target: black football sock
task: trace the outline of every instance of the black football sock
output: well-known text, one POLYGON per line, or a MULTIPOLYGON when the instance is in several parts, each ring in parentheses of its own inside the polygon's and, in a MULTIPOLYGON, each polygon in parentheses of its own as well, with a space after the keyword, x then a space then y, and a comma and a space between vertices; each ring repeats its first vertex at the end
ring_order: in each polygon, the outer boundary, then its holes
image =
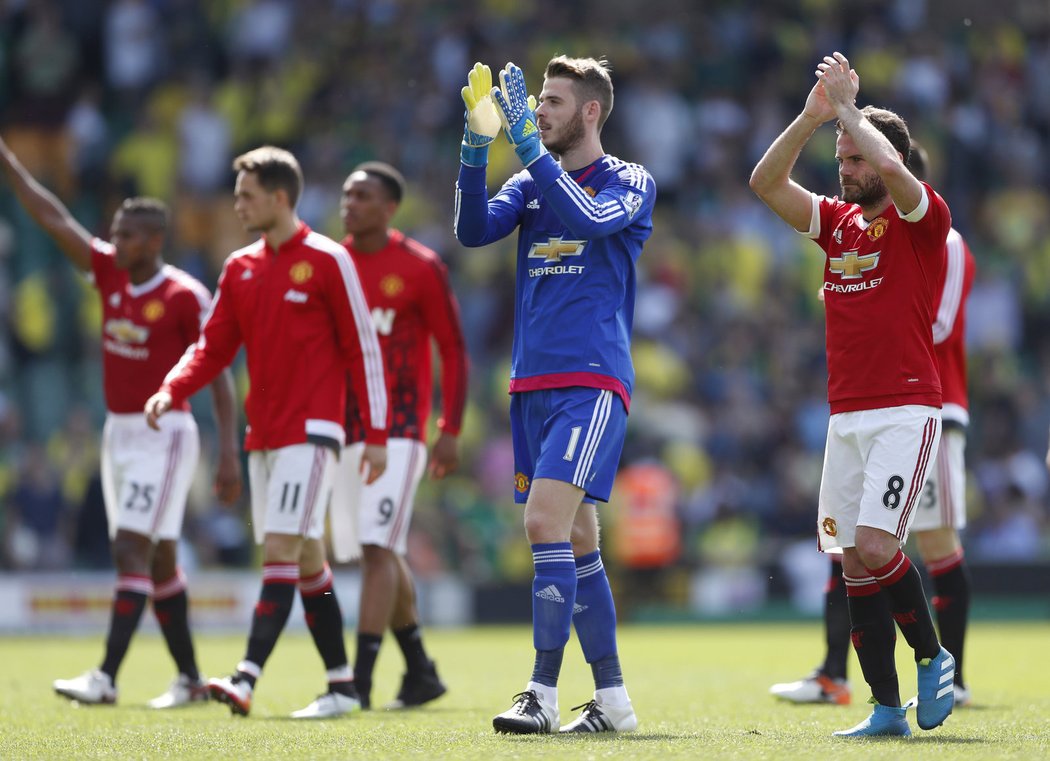
POLYGON ((374 668, 381 646, 383 635, 358 632, 354 668, 354 674, 358 692, 365 704, 370 703, 370 697, 374 668))
POLYGON ((152 580, 147 576, 126 574, 118 576, 111 612, 110 625, 106 640, 105 655, 100 670, 108 675, 115 685, 117 672, 126 654, 132 637, 138 626, 147 602, 152 592, 152 580))
POLYGON ((853 578, 844 575, 851 625, 851 640, 858 657, 865 680, 871 689, 872 695, 879 704, 890 707, 900 707, 899 686, 894 655, 896 633, 885 594, 873 577, 853 578))
POLYGON ((899 549, 890 562, 880 568, 868 570, 889 596, 892 614, 905 639, 915 652, 915 660, 937 657, 940 648, 918 571, 903 552, 899 549))
POLYGON ((927 569, 931 575, 935 594, 931 601, 935 611, 941 642, 955 660, 955 683, 961 686, 965 684, 963 677, 963 652, 971 599, 971 588, 969 575, 962 548, 946 558, 928 563, 927 569))
POLYGON ((356 696, 345 648, 342 613, 333 586, 333 576, 327 563, 322 571, 314 576, 300 580, 300 592, 307 624, 313 640, 326 668, 329 691, 356 696))
POLYGON ((423 644, 421 631, 418 624, 414 623, 404 628, 392 630, 402 652, 408 672, 417 672, 427 669, 429 665, 429 660, 423 644))
POLYGON ((264 565, 262 589, 254 612, 244 661, 255 666, 255 673, 242 662, 238 669, 253 686, 272 651, 287 621, 293 604, 298 576, 298 565, 294 563, 268 563, 264 565))
POLYGON ((195 652, 188 621, 188 599, 184 574, 179 568, 171 579, 156 585, 153 597, 153 609, 169 651, 180 673, 195 681, 199 680, 200 676, 195 656, 195 652))
POLYGON ((825 591, 824 604, 824 622, 826 645, 826 658, 820 669, 821 673, 833 679, 845 679, 847 675, 847 663, 850 645, 850 616, 845 586, 842 576, 842 564, 840 559, 833 557, 829 577, 825 591))

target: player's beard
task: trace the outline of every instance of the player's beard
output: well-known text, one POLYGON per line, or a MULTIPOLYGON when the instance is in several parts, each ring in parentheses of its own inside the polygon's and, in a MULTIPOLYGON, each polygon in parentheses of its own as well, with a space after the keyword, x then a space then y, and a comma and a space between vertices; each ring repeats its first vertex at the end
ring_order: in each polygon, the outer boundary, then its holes
POLYGON ((582 112, 577 112, 572 118, 562 129, 556 140, 544 144, 548 151, 559 156, 564 155, 582 142, 585 132, 582 117, 582 112))
POLYGON ((852 203, 864 207, 876 205, 888 195, 888 190, 884 182, 879 175, 873 172, 870 177, 856 182, 850 186, 842 185, 842 200, 848 203, 852 203))

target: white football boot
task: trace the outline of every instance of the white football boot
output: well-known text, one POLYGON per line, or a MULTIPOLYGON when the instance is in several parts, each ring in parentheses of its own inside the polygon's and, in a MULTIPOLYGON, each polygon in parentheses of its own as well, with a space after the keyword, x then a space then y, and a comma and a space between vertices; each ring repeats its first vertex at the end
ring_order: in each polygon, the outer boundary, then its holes
POLYGON ((206 702, 209 698, 209 689, 207 684, 203 679, 193 680, 185 674, 179 674, 166 691, 159 696, 148 701, 148 707, 155 709, 166 709, 180 707, 199 702, 206 702))
POLYGON ((580 706, 576 706, 572 710, 583 709, 581 715, 565 726, 560 729, 561 733, 629 732, 637 729, 638 723, 632 704, 628 699, 625 705, 615 705, 602 701, 602 695, 596 691, 594 699, 580 706))
MULTIPOLYGON (((557 705, 544 701, 537 689, 528 689, 514 696, 512 707, 493 718, 494 730, 499 733, 522 734, 544 734, 558 732, 560 725, 560 715, 557 705)), ((530 682, 529 687, 534 686, 530 682)))
POLYGON ((319 696, 306 707, 292 713, 291 717, 297 719, 319 719, 339 717, 361 709, 361 704, 358 699, 335 692, 329 692, 319 696))
POLYGON ((55 692, 65 697, 83 704, 95 704, 102 705, 115 704, 117 697, 117 691, 110 677, 98 669, 94 669, 71 679, 58 679, 53 681, 53 688, 55 692))
POLYGON ((212 698, 229 706, 232 713, 236 715, 247 716, 251 708, 253 689, 250 683, 245 679, 241 679, 233 676, 208 679, 208 688, 212 698))

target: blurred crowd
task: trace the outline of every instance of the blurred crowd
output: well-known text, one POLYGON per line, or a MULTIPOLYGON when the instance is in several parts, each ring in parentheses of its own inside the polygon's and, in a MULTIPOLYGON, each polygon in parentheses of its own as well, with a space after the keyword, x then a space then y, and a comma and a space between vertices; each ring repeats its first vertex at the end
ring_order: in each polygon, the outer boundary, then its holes
MULTIPOLYGON (((288 147, 300 158, 307 183, 300 214, 315 229, 341 238, 338 203, 341 180, 362 159, 386 160, 403 170, 411 189, 395 224, 441 253, 449 265, 471 351, 472 370, 461 473, 422 488, 409 552, 421 575, 448 571, 481 582, 530 578, 532 567, 511 492, 513 474, 506 399, 513 298, 513 239, 484 250, 462 250, 452 235, 451 214, 463 113, 459 91, 474 60, 522 65, 531 89, 538 92, 545 62, 557 52, 609 58, 617 97, 602 139, 606 151, 647 166, 660 188, 653 234, 640 263, 634 350, 638 379, 615 509, 607 511, 611 564, 645 573, 768 562, 793 543, 812 536, 828 412, 822 314, 817 298, 823 259, 815 245, 792 232, 750 193, 746 178, 766 147, 801 108, 822 54, 843 50, 861 77, 860 103, 889 107, 904 116, 931 154, 932 178, 979 261, 968 321, 972 416, 968 447, 970 528, 963 537, 971 560, 1021 562, 1050 557, 1045 456, 1050 412, 1050 5, 1043 0, 1008 0, 994 4, 938 0, 685 3, 659 0, 638 4, 600 1, 224 0, 8 0, 0 5, 0 131, 29 169, 58 193, 87 228, 105 238, 112 210, 128 194, 154 195, 171 204, 175 223, 167 259, 213 286, 226 254, 247 241, 232 211, 232 157, 264 142, 288 147)), ((0 186, 0 470, 2 566, 28 568, 107 565, 104 513, 96 471, 102 418, 98 306, 93 293, 0 186)), ((187 550, 202 566, 252 563, 244 525, 246 505, 224 509, 211 496, 207 453, 186 521, 187 550)), ((799 165, 798 179, 819 193, 837 194, 833 128, 827 126, 810 142, 799 165)), ((500 145, 491 154, 490 189, 520 167, 512 151, 500 145)), ((211 414, 206 399, 196 407, 208 447, 211 414)))

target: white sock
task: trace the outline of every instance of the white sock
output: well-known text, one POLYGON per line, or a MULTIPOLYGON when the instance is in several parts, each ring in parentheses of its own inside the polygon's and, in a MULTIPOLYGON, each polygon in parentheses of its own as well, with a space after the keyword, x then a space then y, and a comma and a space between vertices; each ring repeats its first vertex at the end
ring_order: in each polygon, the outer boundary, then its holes
POLYGON ((612 687, 599 689, 595 689, 595 700, 599 705, 603 705, 615 707, 628 707, 631 703, 624 684, 612 687))
POLYGON ((558 694, 557 687, 552 687, 531 681, 527 684, 526 691, 531 690, 535 692, 545 704, 554 707, 558 707, 558 694))

